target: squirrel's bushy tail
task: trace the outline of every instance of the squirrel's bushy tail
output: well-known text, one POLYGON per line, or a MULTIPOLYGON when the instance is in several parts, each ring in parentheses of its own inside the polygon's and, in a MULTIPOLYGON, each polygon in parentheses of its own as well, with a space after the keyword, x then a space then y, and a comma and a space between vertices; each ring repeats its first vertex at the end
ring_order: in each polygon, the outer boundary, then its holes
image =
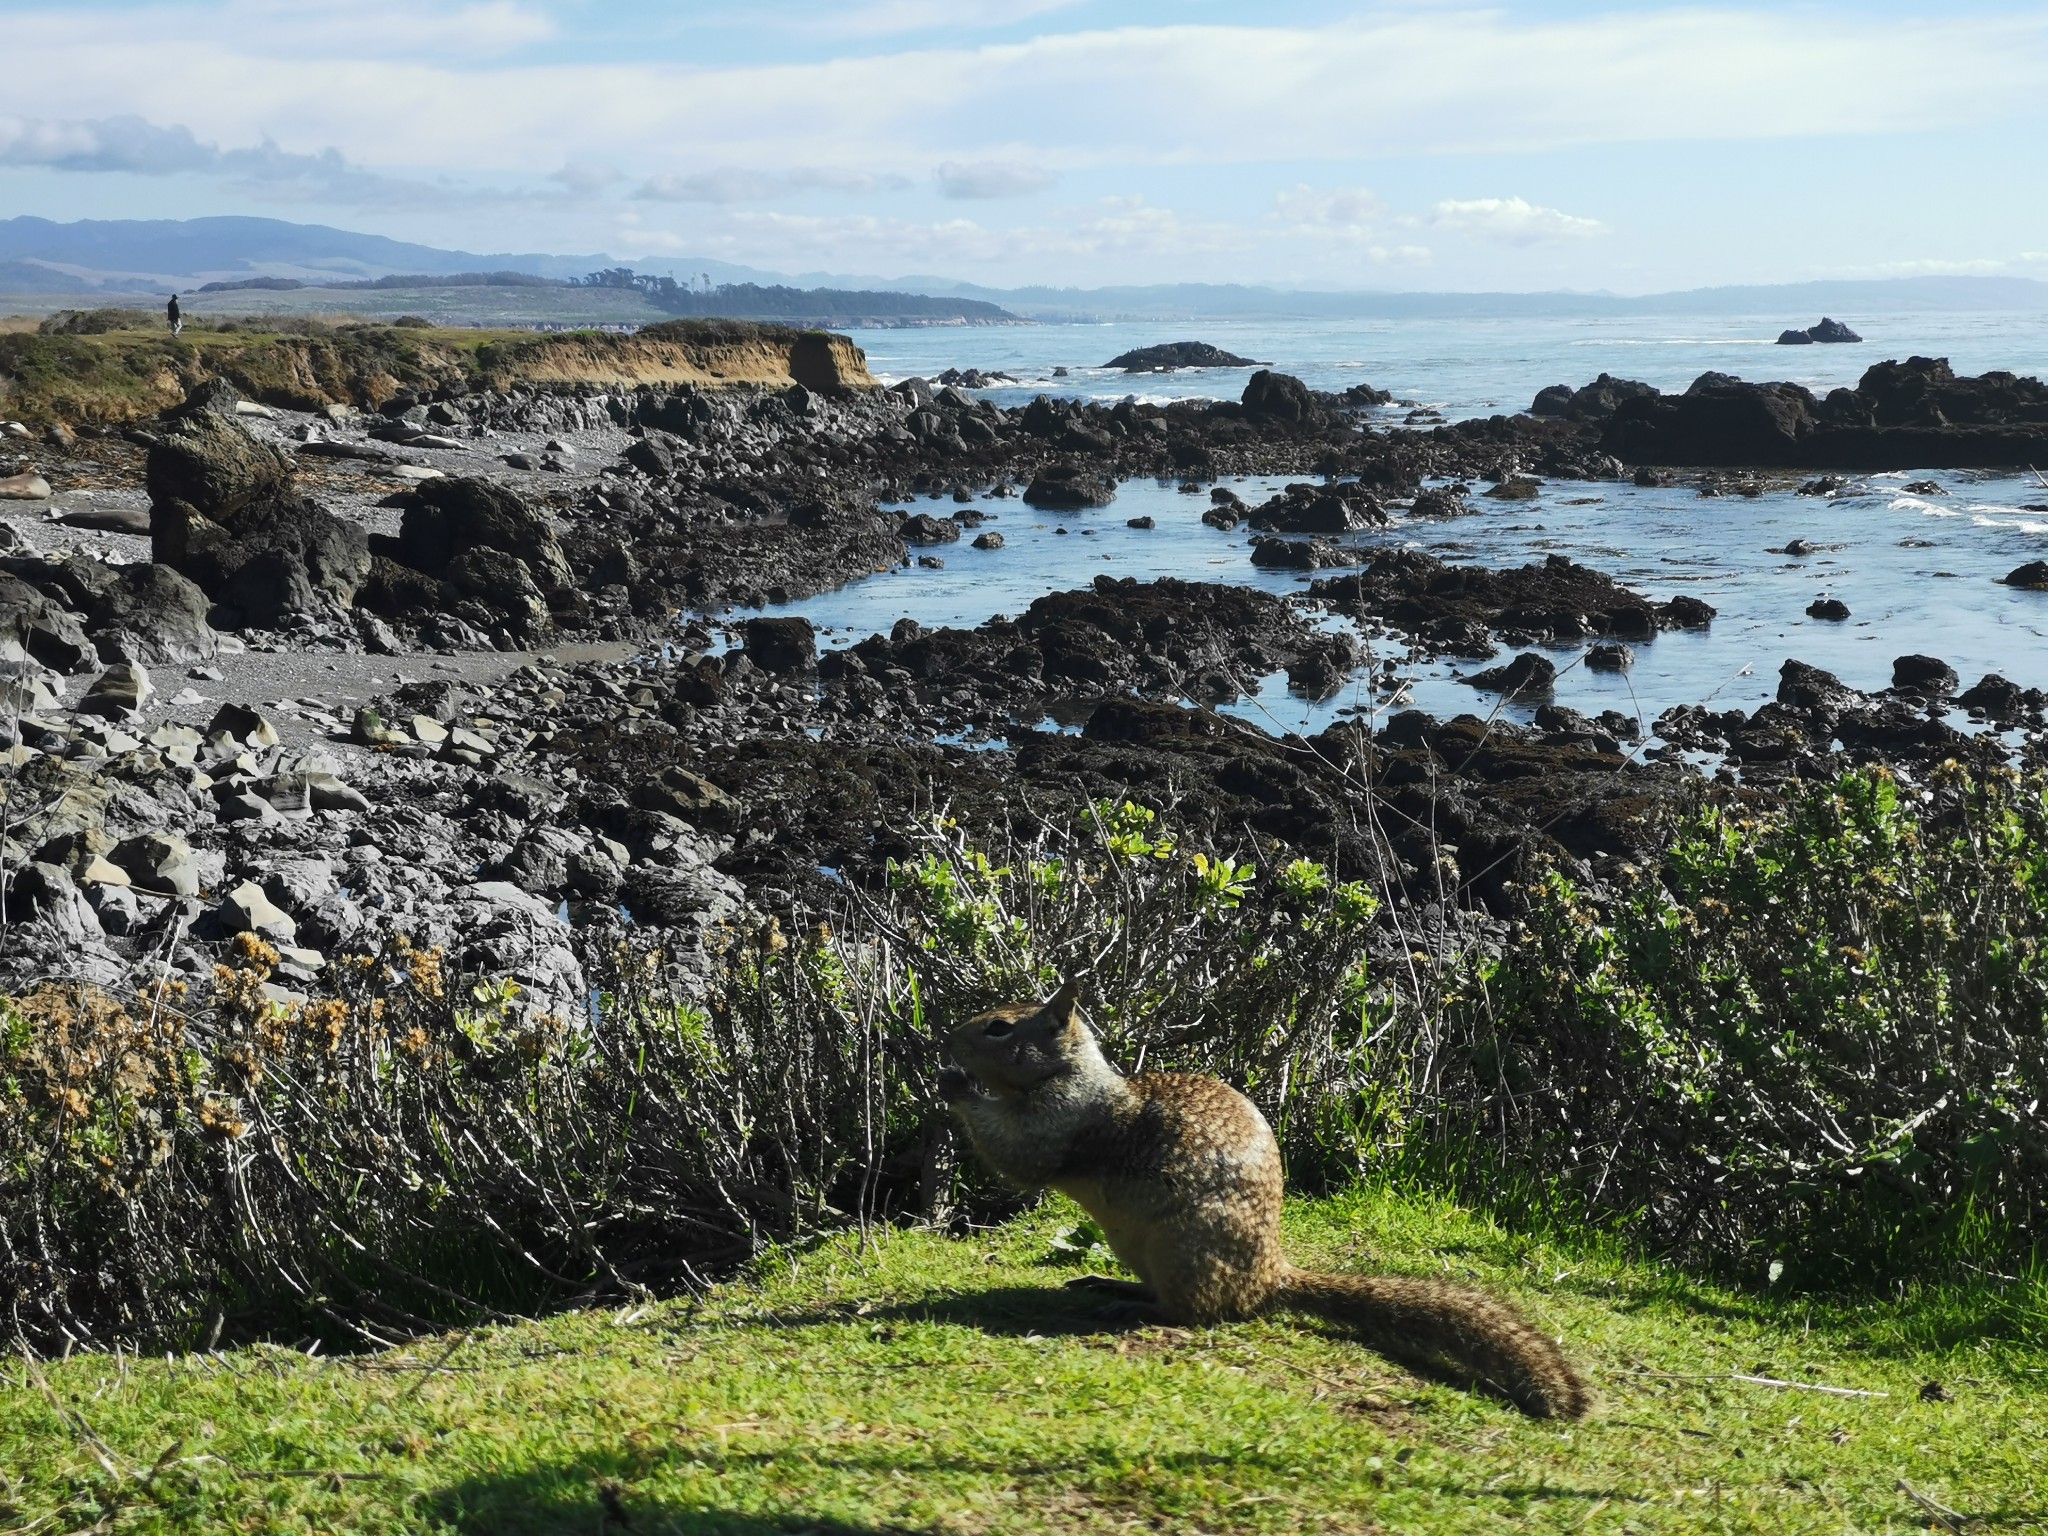
POLYGON ((1555 1342, 1524 1322, 1511 1308, 1484 1294, 1425 1279, 1321 1273, 1289 1269, 1268 1305, 1308 1312, 1349 1328, 1377 1352, 1405 1363, 1452 1368, 1498 1390, 1531 1416, 1573 1419, 1584 1415, 1592 1403, 1589 1391, 1555 1342))

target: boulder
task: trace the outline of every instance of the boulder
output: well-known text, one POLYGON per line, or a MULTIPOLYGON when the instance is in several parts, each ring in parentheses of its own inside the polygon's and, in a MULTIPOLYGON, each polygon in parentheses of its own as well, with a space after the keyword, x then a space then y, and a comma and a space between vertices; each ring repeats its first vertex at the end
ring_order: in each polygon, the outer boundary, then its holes
POLYGON ((1866 696, 1843 683, 1834 674, 1794 659, 1789 659, 1782 664, 1776 699, 1779 704, 1829 724, 1843 715, 1861 709, 1867 702, 1866 696))
POLYGON ((132 663, 120 662, 109 666, 92 683, 76 708, 78 713, 123 721, 137 719, 155 692, 144 668, 132 663))
POLYGON ((262 748, 276 746, 280 740, 276 727, 270 720, 252 707, 228 701, 219 707, 206 728, 206 737, 224 736, 239 746, 262 748))
POLYGON ((1078 464, 1064 463, 1049 467, 1033 478, 1022 495, 1027 504, 1047 510, 1073 510, 1108 505, 1116 496, 1115 481, 1078 464))
POLYGON ((1778 345, 1838 344, 1859 343, 1864 339, 1843 323, 1825 317, 1811 328, 1784 330, 1777 339, 1778 345))
POLYGON ((1656 396, 1659 392, 1655 387, 1642 382, 1618 378, 1603 372, 1596 380, 1576 390, 1564 385, 1553 385, 1538 392, 1529 408, 1532 415, 1584 421, 1608 420, 1625 400, 1656 396))
POLYGON ((446 567, 446 579, 462 594, 480 599, 502 614, 513 631, 525 633, 544 627, 550 620, 546 601, 525 561, 500 549, 480 545, 463 550, 446 567))
POLYGON ((153 504, 183 503, 215 522, 223 521, 242 508, 289 491, 293 473, 291 461, 280 450, 257 439, 229 414, 194 403, 201 398, 195 393, 177 419, 155 441, 146 459, 145 482, 153 504))
POLYGON ((265 938, 288 942, 297 936, 297 921, 273 902, 261 886, 252 881, 245 881, 224 897, 215 910, 215 916, 222 929, 229 933, 252 932, 265 938))
POLYGON ((101 658, 160 665, 205 661, 218 653, 220 639, 209 622, 210 603, 202 588, 168 565, 141 562, 108 569, 113 577, 96 592, 86 623, 101 658))
POLYGON ((633 442, 625 449, 624 458, 629 465, 658 480, 666 479, 674 473, 676 458, 672 439, 661 433, 651 432, 646 436, 633 442))
POLYGON ((1634 665, 1635 653, 1630 646, 1616 642, 1602 642, 1591 647, 1586 656, 1586 664, 1591 670, 1617 672, 1626 671, 1634 665))
POLYGON ((1255 360, 1238 356, 1208 343, 1194 340, 1156 345, 1132 350, 1119 355, 1104 366, 1121 369, 1128 373, 1170 371, 1183 368, 1231 367, 1260 367, 1255 360))
POLYGON ((2007 723, 2024 718, 2028 705, 2027 692, 2000 674, 1988 673, 1955 700, 1964 708, 1979 712, 1996 722, 2007 723))
POLYGON ((153 894, 195 899, 202 891, 202 872, 194 851, 184 838, 166 833, 148 833, 130 838, 118 844, 108 856, 110 861, 126 873, 136 888, 153 894))
POLYGON ((482 479, 451 476, 421 484, 412 494, 401 523, 399 554, 405 564, 430 575, 445 576, 457 555, 481 545, 522 559, 543 590, 569 584, 573 578, 557 537, 545 518, 508 489, 482 479))
POLYGON ((786 674, 812 670, 817 662, 816 631, 810 620, 799 616, 752 618, 743 623, 744 652, 753 665, 770 674, 786 674))
POLYGON ((1312 423, 1319 415, 1308 387, 1297 378, 1262 368, 1249 379, 1241 397, 1241 405, 1246 415, 1255 419, 1278 420, 1304 425, 1312 423))
POLYGON ((957 541, 961 535, 961 524, 949 518, 938 518, 928 513, 918 513, 905 517, 899 528, 899 535, 909 544, 926 546, 957 541))
POLYGON ((1247 520, 1253 528, 1268 532, 1321 534, 1342 533, 1386 524, 1388 517, 1378 501, 1354 482, 1332 488, 1296 483, 1250 512, 1247 520))
MULTIPOLYGON (((2032 590, 2048 590, 2048 561, 2032 561, 2017 567, 2001 579, 2005 585, 2032 590)), ((4 611, 4 595, 0 595, 0 611, 4 611)))
POLYGON ((28 583, 7 572, 0 572, 0 644, 10 639, 18 643, 30 658, 61 674, 76 674, 97 665, 98 655, 75 615, 28 583))
POLYGON ((1922 655, 1908 655, 1895 658, 1892 682, 1894 689, 1932 698, 1944 698, 1955 694, 1960 687, 1960 677, 1954 669, 1938 658, 1922 655))
POLYGON ((1851 616, 1850 611, 1846 604, 1836 598, 1824 597, 1815 600, 1806 608, 1806 613, 1809 617, 1828 622, 1844 622, 1851 616))
POLYGON ((1499 693, 1510 699, 1546 696, 1553 690, 1556 676, 1556 666, 1546 658, 1534 652, 1524 652, 1505 665, 1485 669, 1462 680, 1470 685, 1482 689, 1499 693))

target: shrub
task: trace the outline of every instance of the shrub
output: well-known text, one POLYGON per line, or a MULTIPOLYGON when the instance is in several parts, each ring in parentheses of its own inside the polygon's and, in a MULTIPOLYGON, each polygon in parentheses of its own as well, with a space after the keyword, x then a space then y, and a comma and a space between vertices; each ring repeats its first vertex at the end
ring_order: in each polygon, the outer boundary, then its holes
POLYGON ((95 335, 134 330, 160 331, 166 328, 163 313, 131 308, 97 308, 89 310, 66 310, 55 313, 44 319, 37 328, 40 335, 95 335))
POLYGON ((1480 967, 1449 1011, 1449 1034, 1470 1044, 1466 1107, 1439 1127, 1440 1150, 1454 1149, 1459 1119, 1484 1127, 1453 1153, 1488 1172, 1558 1179, 1575 1209, 1619 1220, 1660 1251, 1721 1267, 1819 1283, 2031 1263, 2048 1204, 2048 1023, 2048 781, 1997 772, 1973 779, 1951 764, 1924 790, 1908 790, 1882 769, 1852 775, 1759 815, 1707 809, 1605 910, 1554 873, 1537 886, 1518 943, 1480 967))
POLYGON ((919 830, 887 885, 804 932, 734 931, 709 994, 691 996, 659 949, 605 938, 586 958, 600 989, 582 1019, 540 1014, 511 982, 446 974, 439 953, 402 944, 330 967, 326 997, 300 1001, 268 984, 276 953, 245 936, 201 1005, 169 986, 133 1002, 55 985, 0 1004, 0 1290, 17 1335, 40 1347, 115 1340, 149 1346, 313 1324, 372 1337, 653 1286, 687 1285, 774 1242, 874 1218, 996 1212, 1015 1200, 962 1168, 930 1090, 945 1029, 993 1003, 1037 995, 1083 970, 1109 1051, 1127 1067, 1213 1072, 1242 1087, 1272 1120, 1297 1181, 1403 1176, 1609 1228, 1703 1267, 1807 1284, 1882 1281, 2029 1264, 2048 1194, 2040 1105, 2048 1090, 2048 784, 1952 771, 1912 794, 1881 772, 1853 776, 1768 811, 1700 811, 1657 859, 1599 902, 1552 872, 1529 884, 1526 917, 1500 953, 1428 959, 1405 951, 1369 891, 1306 859, 1266 865, 1182 845, 1152 810, 1118 802, 979 847, 945 820, 919 830))

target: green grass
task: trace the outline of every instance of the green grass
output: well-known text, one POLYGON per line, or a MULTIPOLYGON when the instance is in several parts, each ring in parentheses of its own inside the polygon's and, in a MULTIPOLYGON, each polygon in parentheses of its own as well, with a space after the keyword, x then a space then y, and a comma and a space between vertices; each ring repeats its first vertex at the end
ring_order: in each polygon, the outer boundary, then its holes
POLYGON ((1094 1299, 1060 1290, 1052 1239, 1076 1214, 1059 1204, 969 1240, 893 1231, 782 1255, 699 1303, 675 1301, 483 1329, 382 1354, 329 1360, 274 1346, 171 1360, 79 1358, 31 1370, 17 1358, 0 1381, 0 1532, 107 1530, 591 1532, 1483 1531, 1903 1531, 1928 1525, 1897 1480, 1998 1530, 2048 1524, 2048 1296, 2029 1286, 1850 1305, 1732 1294, 1605 1251, 1510 1236, 1467 1212, 1378 1193, 1294 1205, 1289 1237, 1300 1259, 1443 1274, 1512 1294, 1584 1362, 1602 1397, 1596 1416, 1578 1426, 1528 1422, 1504 1406, 1411 1377, 1340 1339, 1277 1321, 1189 1331, 1105 1323, 1094 1299), (1736 1371, 1887 1394, 1844 1398, 1733 1382, 1736 1371))

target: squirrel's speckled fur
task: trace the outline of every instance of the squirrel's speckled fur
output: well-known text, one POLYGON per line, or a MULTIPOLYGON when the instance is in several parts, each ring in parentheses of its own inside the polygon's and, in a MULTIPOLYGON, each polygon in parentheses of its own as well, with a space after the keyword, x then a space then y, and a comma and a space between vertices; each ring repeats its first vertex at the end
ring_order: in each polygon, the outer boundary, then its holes
POLYGON ((1294 1268, 1283 1256, 1280 1237, 1283 1173, 1277 1141, 1256 1106, 1220 1080, 1164 1073, 1125 1077, 1109 1064, 1083 1018, 1071 983, 1049 1002, 1008 1005, 982 1014, 951 1033, 941 1089, 985 1160, 1005 1179, 1026 1188, 1052 1187, 1078 1201, 1100 1226, 1111 1249, 1142 1283, 1122 1288, 1153 1301, 1168 1319, 1198 1325, 1280 1310, 1303 1310, 1344 1325, 1381 1353, 1493 1386, 1531 1415, 1577 1418, 1589 1408, 1589 1392, 1555 1343, 1489 1296, 1428 1279, 1312 1273, 1294 1268))

